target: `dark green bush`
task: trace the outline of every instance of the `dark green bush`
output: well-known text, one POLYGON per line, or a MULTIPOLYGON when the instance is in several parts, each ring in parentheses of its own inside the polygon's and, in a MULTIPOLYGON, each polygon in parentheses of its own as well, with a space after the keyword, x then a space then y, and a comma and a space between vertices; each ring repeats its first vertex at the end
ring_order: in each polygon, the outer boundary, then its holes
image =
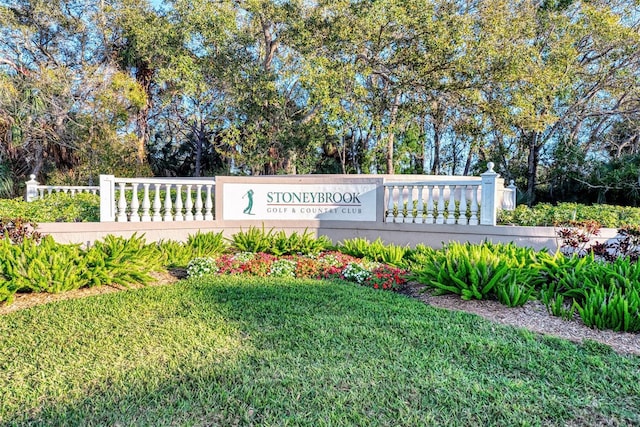
POLYGON ((510 306, 521 305, 528 301, 534 294, 536 285, 542 282, 540 258, 550 257, 546 252, 536 253, 533 249, 517 247, 513 244, 498 244, 486 243, 479 245, 467 243, 450 243, 441 250, 434 253, 429 262, 419 265, 414 262, 413 272, 416 280, 434 288, 441 293, 452 293, 460 295, 464 299, 483 299, 488 298, 497 299, 510 306))
POLYGON ((634 224, 640 224, 640 208, 609 205, 586 205, 574 203, 560 203, 556 205, 541 203, 531 208, 525 205, 518 205, 514 211, 500 211, 498 220, 498 224, 510 224, 524 226, 553 226, 574 221, 580 222, 587 221, 596 222, 607 228, 617 228, 634 224))
POLYGON ((552 314, 565 318, 571 318, 576 311, 586 325, 597 328, 631 332, 640 331, 640 264, 624 257, 608 262, 595 259, 592 253, 587 256, 558 257, 544 262, 544 274, 547 279, 540 292, 540 298, 552 314))

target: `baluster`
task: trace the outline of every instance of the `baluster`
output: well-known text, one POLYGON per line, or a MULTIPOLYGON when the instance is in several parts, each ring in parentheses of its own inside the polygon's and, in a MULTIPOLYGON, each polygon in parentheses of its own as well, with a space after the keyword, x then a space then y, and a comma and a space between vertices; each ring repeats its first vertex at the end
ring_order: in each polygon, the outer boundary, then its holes
POLYGON ((448 224, 454 224, 456 223, 455 214, 455 193, 457 186, 453 185, 449 185, 449 190, 450 194, 449 195, 448 210, 448 214, 446 222, 448 224))
POLYGON ((173 222, 172 207, 171 194, 170 192, 171 188, 171 184, 165 184, 165 189, 164 212, 164 221, 167 222, 173 222))
POLYGON ((202 212, 203 204, 201 193, 202 187, 203 186, 199 184, 197 185, 196 186, 196 193, 195 214, 195 219, 196 221, 200 221, 204 219, 202 212))
POLYGON ((467 206, 467 187, 466 185, 461 187, 461 195, 459 209, 460 217, 459 215, 458 224, 460 224, 467 225, 468 223, 467 212, 466 214, 467 206))
POLYGON ((397 206, 398 214, 398 219, 401 223, 405 222, 405 216, 404 212, 405 208, 405 196, 404 194, 406 186, 404 185, 400 185, 399 187, 398 198, 398 208, 397 206))
POLYGON ((424 211, 423 213, 424 208, 423 193, 424 185, 419 185, 418 188, 418 194, 417 211, 416 218, 415 222, 422 223, 424 223, 424 211))
POLYGON ((471 195, 472 195, 471 200, 471 206, 470 211, 471 215, 469 221, 469 225, 478 225, 478 219, 477 215, 478 211, 478 199, 477 195, 479 187, 474 185, 474 186, 470 187, 472 188, 471 195))
POLYGON ((138 222, 140 221, 140 217, 138 212, 139 208, 138 191, 138 183, 133 183, 132 186, 132 194, 131 207, 130 222, 138 222))
POLYGON ((175 221, 183 221, 184 219, 182 212, 183 208, 182 195, 181 197, 182 185, 177 183, 176 188, 175 213, 175 221))
POLYGON ((430 185, 428 185, 427 190, 428 188, 427 209, 427 214, 425 220, 425 222, 429 224, 433 224, 435 219, 433 215, 434 207, 433 196, 433 192, 434 186, 430 185))
POLYGON ((70 189, 70 196, 74 197, 76 193, 76 189, 70 189))
POLYGON ((121 182, 119 185, 120 194, 119 195, 118 211, 117 220, 120 222, 127 222, 126 206, 125 189, 125 183, 121 182))
POLYGON ((439 185, 438 188, 439 188, 438 197, 438 203, 437 207, 438 213, 436 221, 436 224, 444 224, 444 211, 445 207, 444 198, 444 191, 445 185, 439 185))
POLYGON ((407 212, 404 223, 405 222, 407 222, 411 223, 415 222, 414 216, 413 213, 414 208, 413 203, 413 197, 414 185, 409 185, 408 188, 407 212), (407 221, 406 218, 410 219, 407 221))
POLYGON ((161 201, 160 196, 161 184, 157 182, 154 186, 155 190, 153 206, 153 221, 162 221, 161 210, 161 201))
POLYGON ((192 185, 186 185, 186 189, 185 216, 185 220, 188 221, 193 221, 194 217, 192 212, 193 206, 191 190, 192 185))
POLYGON ((395 186, 391 185, 393 186, 386 186, 388 194, 387 213, 385 221, 388 222, 394 222, 394 216, 393 211, 394 207, 393 194, 395 186))
POLYGON ((212 212, 213 206, 212 193, 212 189, 213 185, 209 184, 207 185, 206 186, 206 192, 205 211, 205 215, 204 219, 207 220, 214 220, 212 212))
POLYGON ((149 194, 149 188, 150 184, 148 183, 143 183, 143 193, 142 212, 142 216, 141 218, 142 222, 150 222, 151 218, 149 213, 151 205, 150 203, 149 194))

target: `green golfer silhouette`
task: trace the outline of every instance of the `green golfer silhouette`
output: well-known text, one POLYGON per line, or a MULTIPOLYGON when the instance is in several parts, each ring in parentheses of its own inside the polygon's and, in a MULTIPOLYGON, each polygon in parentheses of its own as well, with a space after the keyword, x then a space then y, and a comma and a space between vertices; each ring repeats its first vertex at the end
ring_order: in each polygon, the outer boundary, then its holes
POLYGON ((254 191, 251 189, 246 192, 245 194, 242 198, 244 199, 246 196, 248 199, 248 204, 246 208, 244 209, 243 213, 246 214, 251 215, 255 215, 250 211, 252 211, 253 203, 253 197, 254 191))

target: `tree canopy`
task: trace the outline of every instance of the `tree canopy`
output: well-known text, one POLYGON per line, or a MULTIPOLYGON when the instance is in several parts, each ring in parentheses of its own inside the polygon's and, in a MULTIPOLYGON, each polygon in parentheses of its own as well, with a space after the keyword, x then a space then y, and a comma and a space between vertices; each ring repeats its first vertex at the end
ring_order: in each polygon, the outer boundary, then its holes
POLYGON ((103 0, 96 2, 81 0, 0 0, 0 176, 0 191, 11 192, 9 176, 18 182, 32 173, 49 182, 86 183, 101 173, 124 175, 197 176, 217 174, 364 173, 470 174, 480 172, 490 160, 501 175, 516 182, 528 202, 570 200, 639 204, 640 197, 640 2, 633 0, 520 0, 437 0, 415 1, 383 0, 166 0, 103 0))

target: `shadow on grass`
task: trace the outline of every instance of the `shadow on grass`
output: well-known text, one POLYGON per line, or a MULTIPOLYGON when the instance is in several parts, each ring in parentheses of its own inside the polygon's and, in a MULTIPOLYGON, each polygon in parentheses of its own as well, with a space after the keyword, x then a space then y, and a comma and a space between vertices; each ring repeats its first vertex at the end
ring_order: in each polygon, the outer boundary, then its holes
POLYGON ((137 290, 56 305, 11 317, 1 348, 13 338, 23 350, 19 353, 1 352, 7 368, 15 373, 2 380, 2 423, 9 425, 329 425, 566 425, 598 425, 608 420, 623 426, 640 423, 640 358, 620 356, 494 324, 468 314, 435 309, 399 295, 365 289, 349 284, 328 282, 222 278, 182 282, 171 287, 137 290), (31 337, 20 340, 10 327, 30 331, 31 337), (34 327, 44 319, 49 327, 34 327), (34 390, 21 394, 28 386, 34 390))

